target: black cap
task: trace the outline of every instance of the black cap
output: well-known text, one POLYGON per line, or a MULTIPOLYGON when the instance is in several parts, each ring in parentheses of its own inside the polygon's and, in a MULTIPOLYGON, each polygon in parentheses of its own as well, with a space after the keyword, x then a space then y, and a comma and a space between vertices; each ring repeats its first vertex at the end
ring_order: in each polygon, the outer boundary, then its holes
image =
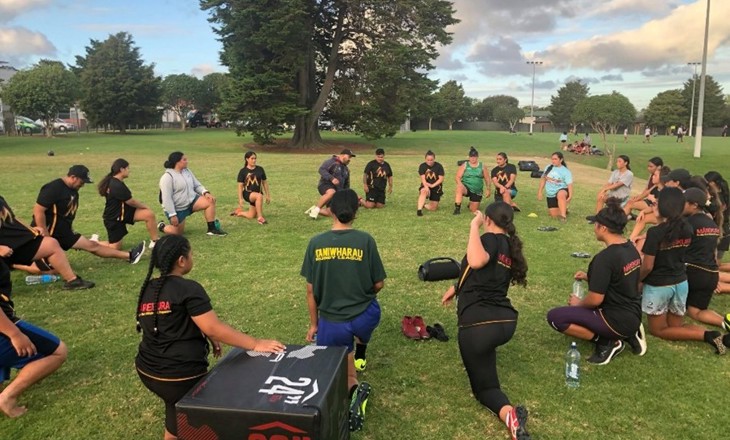
POLYGON ((348 155, 351 157, 356 157, 356 155, 349 149, 343 149, 340 153, 340 155, 348 155))
POLYGON ((67 174, 69 176, 74 176, 81 179, 84 183, 93 183, 93 182, 89 175, 89 170, 86 166, 82 165, 73 165, 69 170, 67 174))
POLYGON ((668 174, 661 177, 661 181, 664 183, 671 181, 676 181, 680 183, 680 186, 685 187, 687 183, 689 183, 691 176, 688 170, 682 168, 678 168, 669 172, 668 174))
POLYGON ((595 215, 586 217, 587 220, 593 222, 606 226, 610 230, 623 232, 626 225, 626 220, 622 223, 617 222, 610 218, 605 212, 606 207, 595 215))
POLYGON ((692 187, 684 191, 684 195, 686 202, 691 203, 697 204, 701 209, 709 205, 709 200, 707 195, 702 189, 692 187))

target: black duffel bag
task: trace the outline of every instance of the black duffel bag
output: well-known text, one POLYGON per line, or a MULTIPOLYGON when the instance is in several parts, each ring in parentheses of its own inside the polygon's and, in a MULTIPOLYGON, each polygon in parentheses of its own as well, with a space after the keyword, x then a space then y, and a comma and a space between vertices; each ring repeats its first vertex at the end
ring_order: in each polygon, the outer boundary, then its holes
POLYGON ((539 171, 539 165, 534 161, 518 161, 518 167, 520 171, 539 171))
POLYGON ((418 277, 423 281, 438 281, 458 278, 461 270, 459 262, 452 258, 448 257, 438 257, 429 260, 422 264, 418 270, 418 277))

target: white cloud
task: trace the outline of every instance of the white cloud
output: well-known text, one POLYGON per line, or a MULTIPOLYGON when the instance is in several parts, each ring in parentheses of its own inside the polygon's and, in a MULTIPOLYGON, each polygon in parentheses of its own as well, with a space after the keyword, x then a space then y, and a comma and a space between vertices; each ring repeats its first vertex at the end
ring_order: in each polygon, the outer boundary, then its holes
POLYGON ((56 54, 56 47, 41 33, 32 31, 22 27, 10 27, 6 28, 0 28, 0 59, 7 61, 14 65, 21 65, 29 59, 39 56, 50 56, 56 54))
POLYGON ((191 70, 191 75, 196 77, 201 78, 211 73, 216 72, 215 67, 209 64, 200 64, 195 66, 191 70))
POLYGON ((18 16, 28 12, 34 9, 43 7, 51 4, 53 0, 0 0, 0 23, 6 23, 18 16))
POLYGON ((678 6, 680 2, 675 0, 671 1, 641 0, 610 0, 603 2, 595 2, 595 8, 590 14, 599 16, 612 15, 637 14, 648 14, 658 16, 664 15, 678 6))

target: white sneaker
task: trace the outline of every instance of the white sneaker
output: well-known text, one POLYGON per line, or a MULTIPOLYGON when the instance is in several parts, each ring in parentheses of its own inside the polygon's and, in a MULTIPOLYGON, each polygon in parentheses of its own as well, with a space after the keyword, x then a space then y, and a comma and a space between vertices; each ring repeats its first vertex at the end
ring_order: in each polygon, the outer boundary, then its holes
POLYGON ((150 240, 148 247, 148 248, 150 251, 155 247, 156 241, 150 240))
POLYGON ((312 210, 316 208, 316 205, 314 205, 312 206, 305 211, 304 213, 308 215, 310 214, 312 210))
POLYGON ((89 240, 91 241, 98 242, 100 237, 99 236, 98 234, 92 234, 89 240))
POLYGON ((309 213, 309 215, 312 219, 316 220, 318 217, 320 210, 321 209, 315 206, 314 206, 309 213))

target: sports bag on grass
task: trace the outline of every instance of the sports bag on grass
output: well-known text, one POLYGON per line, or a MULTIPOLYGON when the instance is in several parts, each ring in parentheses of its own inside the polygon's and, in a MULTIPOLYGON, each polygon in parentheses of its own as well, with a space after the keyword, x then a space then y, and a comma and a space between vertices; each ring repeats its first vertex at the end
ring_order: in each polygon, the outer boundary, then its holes
POLYGON ((448 257, 438 257, 429 260, 422 264, 418 270, 418 277, 423 281, 438 281, 458 278, 461 270, 459 262, 452 258, 448 257))

